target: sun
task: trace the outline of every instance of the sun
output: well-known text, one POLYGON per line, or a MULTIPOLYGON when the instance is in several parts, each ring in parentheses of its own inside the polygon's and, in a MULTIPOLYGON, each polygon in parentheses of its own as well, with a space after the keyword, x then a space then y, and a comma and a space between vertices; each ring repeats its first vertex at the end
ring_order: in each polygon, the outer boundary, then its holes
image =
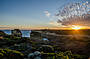
POLYGON ((80 26, 72 26, 72 29, 77 30, 82 29, 82 27, 80 26))

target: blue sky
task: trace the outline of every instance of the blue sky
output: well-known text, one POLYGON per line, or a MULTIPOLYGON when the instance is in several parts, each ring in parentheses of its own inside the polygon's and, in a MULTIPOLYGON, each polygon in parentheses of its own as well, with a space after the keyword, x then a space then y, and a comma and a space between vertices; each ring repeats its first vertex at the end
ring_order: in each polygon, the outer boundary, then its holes
POLYGON ((62 7, 68 3, 77 2, 81 0, 0 0, 0 25, 11 25, 9 26, 18 25, 16 26, 20 25, 35 26, 33 27, 38 26, 44 26, 42 27, 47 26, 52 27, 54 26, 49 24, 50 20, 50 18, 46 16, 44 12, 47 11, 52 15, 56 15, 55 14, 60 6, 61 7, 62 7))

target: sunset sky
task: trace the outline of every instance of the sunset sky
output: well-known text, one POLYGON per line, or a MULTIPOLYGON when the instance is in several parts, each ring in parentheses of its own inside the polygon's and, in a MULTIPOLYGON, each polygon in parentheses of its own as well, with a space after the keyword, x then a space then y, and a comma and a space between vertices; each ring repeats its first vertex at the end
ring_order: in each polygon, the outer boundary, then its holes
POLYGON ((60 8, 61 8, 65 5, 69 3, 78 2, 82 0, 0 0, 0 29, 5 29, 10 28, 8 29, 15 28, 27 29, 36 28, 48 28, 46 27, 50 28, 54 28, 54 27, 56 28, 57 26, 50 24, 50 23, 52 19, 51 17, 55 15, 57 12, 59 7, 60 8))

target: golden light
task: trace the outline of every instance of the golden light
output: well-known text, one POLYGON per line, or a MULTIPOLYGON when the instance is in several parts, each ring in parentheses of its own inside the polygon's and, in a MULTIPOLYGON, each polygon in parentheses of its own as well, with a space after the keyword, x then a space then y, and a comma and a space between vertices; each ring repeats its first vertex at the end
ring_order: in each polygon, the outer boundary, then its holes
POLYGON ((72 29, 77 30, 82 29, 82 27, 80 26, 75 26, 75 24, 72 28, 72 29))

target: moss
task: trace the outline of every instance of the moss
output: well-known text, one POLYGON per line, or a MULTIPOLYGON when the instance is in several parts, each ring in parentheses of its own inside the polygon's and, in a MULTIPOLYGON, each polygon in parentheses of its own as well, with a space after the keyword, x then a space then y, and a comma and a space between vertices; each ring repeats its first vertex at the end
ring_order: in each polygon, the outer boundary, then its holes
POLYGON ((7 55, 8 56, 11 54, 19 54, 20 56, 24 56, 24 54, 18 51, 9 49, 7 48, 3 49, 0 49, 0 55, 3 56, 7 55), (8 55, 8 53, 9 53, 9 54, 8 55))

